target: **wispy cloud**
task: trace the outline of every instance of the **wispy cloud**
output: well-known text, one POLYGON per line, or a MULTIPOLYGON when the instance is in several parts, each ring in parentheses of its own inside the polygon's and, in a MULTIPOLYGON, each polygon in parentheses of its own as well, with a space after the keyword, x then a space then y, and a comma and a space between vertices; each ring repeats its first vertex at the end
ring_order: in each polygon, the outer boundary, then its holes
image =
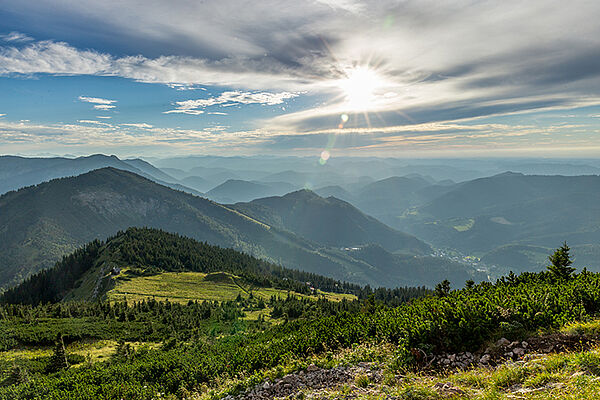
POLYGON ((153 128, 153 125, 152 125, 145 123, 124 123, 119 125, 124 126, 130 127, 148 129, 153 128))
POLYGON ((116 100, 112 100, 100 98, 83 96, 78 96, 80 101, 93 104, 93 108, 97 110, 105 110, 103 111, 114 109, 116 106, 113 104, 117 102, 116 100))
POLYGON ((89 124, 100 125, 102 126, 113 127, 113 125, 108 123, 100 122, 102 121, 90 120, 78 120, 78 123, 89 124))
POLYGON ((188 100, 176 102, 176 109, 167 111, 164 113, 182 113, 194 115, 203 113, 203 111, 197 109, 218 105, 224 107, 239 105, 259 104, 268 105, 274 105, 281 104, 287 100, 298 96, 298 93, 283 92, 277 93, 259 92, 226 91, 216 97, 212 97, 201 99, 188 100))
POLYGON ((83 96, 79 96, 79 100, 83 102, 99 104, 108 105, 112 104, 116 102, 116 100, 112 100, 100 98, 83 96))
POLYGON ((34 39, 22 33, 13 31, 7 34, 1 35, 0 34, 0 38, 4 41, 9 42, 14 42, 19 43, 32 41, 34 39))
POLYGON ((201 90, 206 91, 206 88, 197 86, 195 85, 176 83, 168 83, 167 86, 173 89, 180 91, 201 90))

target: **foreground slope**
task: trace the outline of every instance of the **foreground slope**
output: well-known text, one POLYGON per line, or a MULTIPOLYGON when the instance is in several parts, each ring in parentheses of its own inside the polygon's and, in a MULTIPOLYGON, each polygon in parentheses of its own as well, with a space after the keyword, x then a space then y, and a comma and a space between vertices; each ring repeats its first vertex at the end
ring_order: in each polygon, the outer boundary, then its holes
MULTIPOLYGON (((331 383, 350 386, 331 394, 336 398, 361 388, 372 388, 387 374, 386 397, 433 399, 463 395, 452 390, 459 389, 469 398, 500 398, 517 393, 513 385, 541 387, 548 383, 563 380, 574 385, 569 393, 580 393, 576 398, 590 398, 591 392, 579 391, 586 383, 593 384, 600 373, 598 355, 592 351, 550 360, 545 375, 543 365, 528 362, 530 354, 551 352, 554 347, 546 349, 545 342, 531 337, 537 332, 554 332, 572 321, 585 321, 600 312, 600 275, 586 272, 563 278, 548 273, 512 275, 493 283, 484 283, 456 291, 438 291, 437 295, 416 299, 393 308, 377 302, 370 296, 361 303, 344 310, 349 304, 316 302, 332 310, 314 318, 298 319, 269 327, 260 332, 234 334, 197 341, 188 327, 183 341, 170 340, 152 349, 128 350, 125 346, 108 362, 90 363, 60 371, 36 372, 35 379, 29 379, 16 369, 0 388, 0 398, 145 399, 172 396, 213 399, 236 395, 246 398, 269 393, 286 396, 302 389, 322 388, 331 383), (485 382, 485 375, 464 375, 451 383, 408 373, 412 371, 427 372, 438 364, 460 367, 465 360, 485 365, 492 382, 485 382), (506 360, 517 361, 515 369, 501 369, 506 360), (490 394, 475 391, 490 388, 490 394), (449 360, 435 364, 435 360, 449 360)), ((67 318, 72 314, 101 314, 114 327, 139 325, 142 317, 155 314, 168 325, 164 333, 176 338, 181 332, 170 328, 201 319, 190 314, 200 310, 201 305, 194 303, 184 306, 163 302, 150 302, 131 306, 126 304, 78 303, 32 307, 10 304, 2 307, 0 331, 11 334, 5 327, 8 323, 22 337, 32 337, 31 332, 39 329, 27 317, 36 314, 55 319, 67 318)), ((588 345, 582 334, 565 343, 588 345)), ((367 398, 377 398, 378 392, 360 392, 367 398)), ((121 338, 128 333, 114 329, 114 337, 121 338)), ((7 342, 2 334, 0 342, 7 342)))

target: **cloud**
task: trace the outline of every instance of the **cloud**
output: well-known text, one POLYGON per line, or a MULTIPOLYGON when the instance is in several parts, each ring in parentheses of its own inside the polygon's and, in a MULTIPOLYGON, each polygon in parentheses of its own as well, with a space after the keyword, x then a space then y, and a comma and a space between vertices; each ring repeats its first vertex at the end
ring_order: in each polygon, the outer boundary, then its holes
POLYGON ((90 120, 79 120, 77 121, 78 123, 91 124, 105 126, 109 127, 113 127, 113 125, 108 123, 100 122, 102 121, 90 120))
POLYGON ((100 98, 91 97, 83 96, 79 96, 79 100, 83 102, 93 103, 98 104, 108 105, 112 104, 116 102, 116 100, 111 100, 100 98))
POLYGON ((210 112, 207 114, 212 115, 228 115, 228 113, 222 112, 210 112))
MULTIPOLYGON (((301 94, 313 102, 303 101, 288 114, 260 121, 260 133, 273 141, 272 132, 286 132, 299 135, 336 129, 341 113, 348 113, 355 129, 370 129, 374 132, 384 128, 453 121, 482 117, 600 104, 600 25, 596 22, 600 11, 600 2, 573 0, 567 8, 559 0, 531 0, 525 4, 516 0, 475 2, 419 0, 366 2, 350 0, 323 0, 306 2, 265 0, 246 7, 235 0, 222 0, 217 3, 180 1, 169 2, 149 1, 135 10, 135 17, 116 0, 97 2, 76 2, 68 0, 22 0, 10 6, 26 18, 45 15, 49 23, 35 28, 36 36, 53 37, 57 40, 4 43, 0 48, 0 76, 44 74, 116 76, 143 82, 165 84, 177 90, 189 90, 206 86, 217 86, 221 95, 180 101, 164 114, 198 115, 209 112, 210 108, 246 104, 270 104, 265 98, 249 103, 245 95, 289 93, 301 94), (345 103, 344 79, 359 65, 375 70, 381 82, 370 103, 368 120, 360 113, 352 114, 345 103), (84 21, 88 29, 69 44, 70 35, 58 26, 65 19, 84 21), (238 93, 227 100, 224 93, 238 93)), ((115 104, 93 104, 110 107, 115 104)), ((383 140, 373 144, 382 147, 383 140)))
POLYGON ((93 106, 94 109, 101 110, 108 110, 113 109, 117 106, 113 105, 101 104, 97 104, 93 106))
POLYGON ((145 123, 124 123, 119 125, 124 126, 138 128, 144 128, 146 129, 153 128, 153 125, 152 125, 145 123))
POLYGON ((7 34, 1 35, 0 34, 0 38, 4 41, 9 42, 15 42, 19 43, 24 42, 28 42, 33 40, 34 39, 22 33, 13 31, 7 34))
MULTIPOLYGON (((279 93, 257 92, 226 91, 215 97, 211 97, 203 99, 188 100, 175 102, 178 108, 164 112, 166 113, 182 113, 194 115, 200 110, 197 109, 218 105, 225 107, 237 105, 245 105, 254 104, 273 105, 282 104, 284 101, 298 96, 298 93, 282 92, 279 93)), ((202 112, 197 113, 201 114, 202 112)))
POLYGON ((112 100, 100 98, 83 96, 79 96, 78 98, 80 101, 93 104, 93 108, 97 110, 101 110, 105 111, 113 109, 116 107, 113 103, 117 102, 116 100, 112 100))
POLYGON ((96 118, 105 119, 110 119, 113 117, 109 116, 96 116, 96 118))
POLYGON ((181 108, 183 109, 175 109, 162 112, 165 114, 180 114, 195 115, 199 115, 204 114, 204 111, 202 110, 189 109, 185 109, 181 108))
POLYGON ((6 114, 0 113, 0 117, 2 117, 6 116, 6 114))
POLYGON ((193 85, 184 84, 178 83, 168 83, 167 86, 173 89, 180 91, 197 90, 201 90, 206 91, 206 88, 200 87, 193 85))

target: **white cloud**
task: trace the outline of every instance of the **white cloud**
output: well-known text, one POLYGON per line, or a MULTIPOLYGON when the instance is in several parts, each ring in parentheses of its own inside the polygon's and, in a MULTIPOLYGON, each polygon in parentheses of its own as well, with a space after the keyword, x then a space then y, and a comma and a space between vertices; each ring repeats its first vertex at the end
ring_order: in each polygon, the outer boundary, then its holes
POLYGON ((208 89, 201 87, 200 87, 193 85, 177 83, 168 83, 167 86, 173 89, 180 91, 197 90, 201 90, 205 91, 208 89))
POLYGON ((153 128, 153 125, 152 125, 145 123, 124 123, 119 125, 124 126, 138 128, 144 128, 146 129, 153 128))
POLYGON ((91 124, 105 126, 109 127, 113 127, 113 125, 108 123, 100 122, 102 121, 90 120, 79 120, 77 121, 78 123, 91 124))
POLYGON ((266 105, 274 105, 281 104, 287 100, 298 96, 298 93, 284 92, 277 93, 263 92, 253 92, 227 91, 216 97, 211 97, 204 99, 187 100, 175 102, 177 108, 164 113, 179 113, 194 114, 198 109, 218 105, 225 107, 237 105, 261 104, 266 105))
POLYGON ((113 105, 101 104, 97 104, 93 106, 94 109, 101 110, 108 110, 113 109, 117 106, 113 105))
POLYGON ((228 113, 222 112, 210 112, 207 114, 212 115, 228 115, 228 113))
POLYGON ((1 35, 0 36, 1 39, 7 42, 26 42, 31 41, 34 39, 22 33, 13 31, 7 34, 1 35))
POLYGON ((175 110, 171 110, 163 112, 165 114, 180 114, 195 115, 199 115, 204 114, 204 110, 186 109, 173 109, 175 110))
POLYGON ((96 116, 96 118, 105 119, 110 119, 113 117, 109 116, 96 116))
POLYGON ((0 117, 3 117, 7 115, 5 114, 0 113, 0 117))
POLYGON ((83 96, 79 96, 79 100, 83 102, 98 104, 108 105, 112 104, 116 102, 116 100, 112 100, 100 98, 83 96))
POLYGON ((77 97, 80 101, 93 104, 93 108, 97 110, 106 111, 116 108, 116 106, 112 103, 116 103, 118 101, 107 99, 94 97, 82 96, 77 97))

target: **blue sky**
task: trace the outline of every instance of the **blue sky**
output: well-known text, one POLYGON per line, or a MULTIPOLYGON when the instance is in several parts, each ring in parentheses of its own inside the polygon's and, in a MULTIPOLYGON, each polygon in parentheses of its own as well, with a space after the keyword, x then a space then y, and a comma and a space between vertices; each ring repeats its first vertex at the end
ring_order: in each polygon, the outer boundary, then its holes
POLYGON ((568 2, 532 0, 528 2, 456 0, 441 3, 433 0, 377 1, 341 0, 295 1, 142 1, 0 0, 0 154, 86 154, 102 152, 124 156, 162 156, 196 154, 269 154, 318 155, 326 148, 332 155, 431 156, 596 156, 600 154, 600 26, 600 3, 580 0, 568 2))

